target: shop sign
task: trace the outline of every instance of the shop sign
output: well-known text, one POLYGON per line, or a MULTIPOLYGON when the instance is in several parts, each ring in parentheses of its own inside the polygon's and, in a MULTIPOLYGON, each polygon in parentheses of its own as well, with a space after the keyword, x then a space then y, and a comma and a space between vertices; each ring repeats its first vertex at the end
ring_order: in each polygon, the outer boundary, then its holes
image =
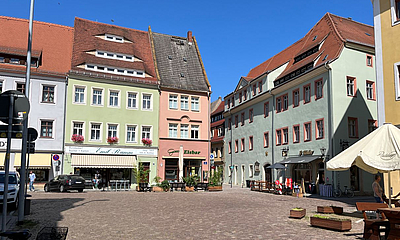
POLYGON ((66 148, 66 152, 76 154, 94 154, 115 155, 149 155, 156 156, 157 154, 157 149, 145 149, 123 148, 117 148, 95 147, 81 147, 67 146, 66 148))
POLYGON ((299 154, 301 156, 309 155, 313 155, 314 151, 312 150, 302 150, 304 151, 300 151, 299 154))
MULTIPOLYGON (((191 154, 198 155, 202 152, 200 151, 188 150, 184 150, 184 154, 191 154)), ((179 153, 179 150, 172 149, 168 149, 167 152, 171 157, 174 153, 179 153)))
POLYGON ((260 170, 260 166, 259 168, 260 164, 257 160, 254 165, 256 173, 257 172, 261 171, 260 170))

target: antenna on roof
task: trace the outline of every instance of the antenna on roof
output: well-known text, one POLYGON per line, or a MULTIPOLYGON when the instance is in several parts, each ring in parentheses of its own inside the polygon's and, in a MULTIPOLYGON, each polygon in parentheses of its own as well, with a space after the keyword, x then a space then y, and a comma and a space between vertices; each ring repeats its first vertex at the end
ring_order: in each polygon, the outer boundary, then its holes
POLYGON ((352 17, 348 17, 349 20, 352 20, 352 17))

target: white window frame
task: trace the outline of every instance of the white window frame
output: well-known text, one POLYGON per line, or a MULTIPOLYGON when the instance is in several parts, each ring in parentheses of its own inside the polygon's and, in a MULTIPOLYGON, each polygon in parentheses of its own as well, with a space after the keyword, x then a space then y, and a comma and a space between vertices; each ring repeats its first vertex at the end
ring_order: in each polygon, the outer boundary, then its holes
POLYGON ((200 139, 200 125, 191 125, 190 128, 190 138, 193 139, 200 139), (197 138, 193 138, 192 134, 192 130, 196 130, 197 127, 197 136, 198 134, 197 138))
MULTIPOLYGON (((40 96, 39 103, 44 104, 55 104, 57 103, 56 99, 57 101, 56 95, 57 97, 57 85, 51 84, 42 83, 40 84, 41 90, 40 96), (43 102, 43 91, 45 86, 49 87, 53 87, 54 89, 54 91, 53 102, 43 102)), ((0 92, 1 94, 1 90, 0 92)))
POLYGON ((395 84, 396 98, 395 100, 398 101, 400 101, 400 75, 399 77, 400 73, 399 70, 400 66, 400 62, 398 62, 394 64, 394 80, 395 84))
POLYGON ((153 126, 149 125, 143 125, 141 126, 141 130, 140 135, 142 140, 143 138, 143 128, 148 127, 150 128, 150 138, 148 139, 152 140, 153 138, 153 126))
POLYGON ((107 123, 107 139, 109 136, 109 127, 112 126, 116 126, 116 135, 114 136, 110 136, 113 137, 117 137, 119 140, 119 124, 117 123, 107 123))
POLYGON ((74 85, 73 88, 73 104, 82 105, 86 105, 86 91, 87 87, 83 85, 74 85), (82 88, 84 89, 83 96, 83 102, 75 102, 75 96, 77 87, 78 88, 82 88))
POLYGON ((108 92, 108 100, 107 98, 108 103, 108 107, 115 108, 120 108, 121 96, 120 92, 122 91, 114 89, 109 89, 108 92), (118 97, 117 102, 117 106, 113 105, 110 105, 111 93, 112 92, 117 92, 118 94, 117 99, 118 97))
POLYGON ((5 84, 5 80, 1 79, 0 80, 1 85, 0 92, 1 93, 2 93, 4 89, 5 84))
POLYGON ((151 93, 142 93, 141 96, 142 103, 141 106, 142 106, 141 110, 146 111, 153 111, 153 94, 151 93), (149 109, 145 108, 144 107, 144 103, 143 105, 144 96, 146 95, 150 95, 150 107, 149 109))
POLYGON ((140 107, 138 107, 140 101, 138 92, 131 91, 127 91, 126 94, 126 109, 135 110, 136 110, 140 107), (129 103, 130 97, 129 99, 129 94, 136 94, 136 107, 129 107, 129 103))
POLYGON ((104 106, 104 88, 95 87, 91 87, 91 103, 90 101, 91 106, 102 107, 104 106), (94 91, 96 90, 101 90, 101 104, 93 104, 94 96, 94 91))
MULTIPOLYGON (((394 26, 400 24, 400 20, 397 20, 395 5, 395 0, 390 0, 391 6, 391 18, 392 26, 394 26)), ((399 17, 400 19, 400 16, 399 17)))
POLYGON ((180 124, 180 138, 185 139, 189 139, 190 137, 190 133, 189 124, 180 124), (182 133, 184 131, 186 131, 187 134, 185 138, 182 133), (183 127, 184 126, 186 127, 183 127))
POLYGON ((85 63, 85 70, 99 72, 112 74, 128 76, 133 76, 138 77, 145 78, 146 73, 142 70, 129 69, 111 66, 101 65, 99 65, 87 63, 86 65, 85 63), (123 70, 123 72, 119 72, 118 70, 123 70), (101 68, 105 68, 103 69, 99 69, 99 67, 101 68), (108 70, 111 69, 112 69, 112 71, 108 70))
POLYGON ((83 121, 78 120, 75 120, 71 121, 71 138, 74 133, 74 125, 77 124, 81 123, 82 125, 82 136, 85 136, 85 122, 83 121))
POLYGON ((105 34, 104 39, 108 41, 111 41, 120 43, 124 43, 124 39, 125 41, 124 37, 110 34, 105 34), (123 40, 117 40, 117 38, 121 38, 123 40), (112 39, 107 38, 107 37, 111 37, 112 39))
POLYGON ((169 109, 177 110, 178 108, 178 95, 176 94, 169 94, 169 102, 168 100, 169 109), (172 102, 172 106, 171 104, 172 102))
POLYGON ((282 144, 285 145, 283 144, 288 144, 289 142, 289 129, 288 127, 286 128, 282 128, 282 144), (285 131, 286 129, 286 133, 285 135, 285 131))
POLYGON ((356 90, 355 87, 355 78, 351 77, 347 77, 346 80, 346 88, 347 96, 349 96, 354 97, 355 95, 356 90), (348 91, 351 90, 351 92, 348 91))
POLYGON ((169 123, 168 133, 168 137, 171 138, 178 138, 178 124, 176 123, 169 123), (173 136, 171 135, 171 131, 174 131, 175 135, 173 136))
POLYGON ((125 143, 138 143, 137 138, 138 136, 137 132, 138 134, 138 128, 137 124, 126 124, 125 129, 125 143), (130 127, 134 127, 135 128, 134 135, 135 133, 135 137, 133 141, 128 141, 128 128, 130 127))
POLYGON ((186 111, 190 110, 189 109, 189 98, 191 98, 187 95, 181 95, 180 98, 180 106, 181 108, 179 109, 186 111), (187 98, 186 101, 186 108, 183 107, 183 101, 185 101, 181 98, 187 98))
POLYGON ((253 164, 249 164, 249 178, 252 178, 254 175, 254 168, 253 164))
POLYGON ((87 141, 92 142, 102 142, 103 132, 103 123, 99 122, 89 122, 90 129, 89 130, 89 140, 87 141), (92 130, 92 126, 95 125, 100 125, 99 132, 100 130, 99 135, 99 139, 92 139, 92 134, 91 136, 92 130))
POLYGON ((190 105, 191 111, 200 112, 200 97, 195 96, 191 96, 190 105), (196 102, 195 98, 196 99, 197 97, 197 103, 198 109, 193 109, 193 107, 196 102))
POLYGON ((374 100, 374 82, 368 81, 366 81, 366 96, 368 100, 374 100))
POLYGON ((129 55, 121 53, 111 52, 99 50, 96 50, 95 56, 97 57, 111 59, 119 60, 123 61, 134 62, 135 60, 134 56, 133 55, 129 55), (114 56, 107 56, 107 54, 111 54, 114 56), (117 57, 117 55, 122 56, 122 58, 117 57), (127 57, 131 58, 133 59, 128 59, 127 57), (100 54, 100 53, 104 53, 105 54, 100 54))

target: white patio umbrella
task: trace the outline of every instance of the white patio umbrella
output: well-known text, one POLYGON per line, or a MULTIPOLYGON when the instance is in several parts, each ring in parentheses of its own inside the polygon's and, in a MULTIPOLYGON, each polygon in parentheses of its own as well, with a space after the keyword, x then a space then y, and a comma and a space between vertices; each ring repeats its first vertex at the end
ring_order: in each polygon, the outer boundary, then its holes
MULTIPOLYGON (((375 174, 379 172, 389 174, 389 189, 391 189, 390 176, 390 171, 400 170, 400 129, 391 124, 386 123, 369 134, 327 162, 327 170, 334 171, 343 171, 349 169, 353 164, 368 172, 375 174)), ((391 205, 391 192, 389 192, 389 205, 391 205)))
POLYGON ((178 181, 182 182, 183 180, 184 169, 183 168, 184 162, 183 164, 184 158, 183 160, 184 152, 183 145, 180 145, 179 152, 179 158, 178 162, 179 172, 179 177, 178 181))

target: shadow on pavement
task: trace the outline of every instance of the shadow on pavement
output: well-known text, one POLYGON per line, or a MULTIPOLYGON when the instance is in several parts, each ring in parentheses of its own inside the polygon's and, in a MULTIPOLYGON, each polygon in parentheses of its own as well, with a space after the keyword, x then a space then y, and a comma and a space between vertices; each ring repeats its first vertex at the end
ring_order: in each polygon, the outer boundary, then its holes
POLYGON ((356 196, 352 198, 340 197, 341 198, 328 197, 324 197, 316 194, 312 194, 312 195, 306 197, 309 198, 313 198, 326 200, 335 201, 341 202, 347 204, 347 205, 355 207, 356 202, 375 202, 375 199, 371 196, 356 196))

